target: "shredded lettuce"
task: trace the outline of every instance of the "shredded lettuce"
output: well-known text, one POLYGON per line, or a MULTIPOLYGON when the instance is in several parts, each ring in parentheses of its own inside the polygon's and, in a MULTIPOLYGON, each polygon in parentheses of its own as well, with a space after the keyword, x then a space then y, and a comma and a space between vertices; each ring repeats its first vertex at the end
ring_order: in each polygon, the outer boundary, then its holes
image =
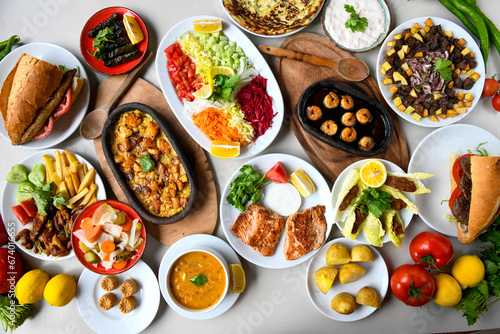
POLYGON ((206 51, 200 43, 195 39, 191 33, 186 33, 178 38, 179 45, 184 53, 191 58, 196 65, 196 73, 200 75, 204 80, 207 84, 210 74, 210 69, 215 66, 216 66, 213 60, 212 54, 206 51))

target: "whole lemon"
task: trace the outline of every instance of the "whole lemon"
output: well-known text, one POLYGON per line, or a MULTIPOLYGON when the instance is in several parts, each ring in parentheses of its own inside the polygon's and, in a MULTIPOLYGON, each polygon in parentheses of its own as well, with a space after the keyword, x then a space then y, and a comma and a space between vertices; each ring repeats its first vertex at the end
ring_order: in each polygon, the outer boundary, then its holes
POLYGON ((458 282, 463 289, 470 287, 475 287, 484 279, 485 273, 485 268, 484 264, 477 255, 463 255, 455 261, 452 267, 452 275, 458 282))
POLYGON ((16 297, 21 305, 34 303, 42 299, 45 286, 49 280, 48 274, 44 271, 40 269, 36 269, 30 271, 26 273, 20 278, 15 287, 15 293, 16 297))
POLYGON ((73 275, 63 274, 59 274, 54 277, 47 283, 43 292, 43 296, 48 303, 53 306, 61 307, 66 305, 75 297, 77 288, 77 284, 75 279, 73 275))
POLYGON ((432 297, 433 301, 439 305, 449 307, 459 304, 457 303, 461 300, 462 294, 462 290, 457 280, 450 275, 445 273, 440 273, 433 276, 435 280, 436 289, 432 297))

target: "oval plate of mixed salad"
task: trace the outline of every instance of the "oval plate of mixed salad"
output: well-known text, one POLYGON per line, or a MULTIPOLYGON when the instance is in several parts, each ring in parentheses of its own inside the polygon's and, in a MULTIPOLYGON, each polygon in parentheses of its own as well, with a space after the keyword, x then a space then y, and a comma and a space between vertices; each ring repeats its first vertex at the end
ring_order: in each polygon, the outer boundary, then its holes
POLYGON ((161 88, 173 112, 186 130, 196 142, 213 155, 220 158, 248 158, 261 152, 270 145, 279 132, 284 116, 284 107, 282 95, 275 77, 264 58, 250 40, 234 25, 217 17, 209 16, 196 16, 182 21, 173 27, 163 38, 157 50, 156 69, 161 88))

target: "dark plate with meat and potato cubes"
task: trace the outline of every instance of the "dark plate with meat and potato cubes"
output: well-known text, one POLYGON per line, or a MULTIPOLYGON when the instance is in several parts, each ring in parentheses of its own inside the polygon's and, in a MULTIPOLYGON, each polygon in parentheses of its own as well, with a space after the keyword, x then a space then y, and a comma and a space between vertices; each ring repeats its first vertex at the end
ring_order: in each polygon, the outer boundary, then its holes
POLYGON ((298 119, 303 129, 318 139, 336 148, 358 156, 373 156, 384 152, 389 145, 393 132, 393 123, 387 110, 379 103, 365 94, 353 88, 330 81, 324 80, 310 85, 302 94, 299 100, 297 110, 298 119))

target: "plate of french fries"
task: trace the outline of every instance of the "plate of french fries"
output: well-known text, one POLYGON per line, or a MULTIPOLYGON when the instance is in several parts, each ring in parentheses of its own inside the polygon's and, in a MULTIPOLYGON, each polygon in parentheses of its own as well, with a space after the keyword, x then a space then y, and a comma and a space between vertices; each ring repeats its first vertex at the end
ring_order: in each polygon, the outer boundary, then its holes
MULTIPOLYGON (((25 167, 29 173, 38 164, 45 164, 45 183, 53 182, 53 196, 59 196, 64 198, 69 212, 80 206, 85 207, 99 200, 106 199, 106 194, 104 185, 102 179, 90 163, 82 157, 67 150, 47 149, 31 155, 19 163, 25 167)), ((2 193, 2 217, 12 240, 21 230, 26 229, 32 230, 33 223, 23 225, 13 212, 12 207, 19 205, 16 199, 16 195, 19 185, 14 183, 7 182, 2 193)), ((45 260, 52 260, 63 259, 74 256, 74 251, 70 250, 69 254, 63 257, 55 257, 51 255, 47 255, 33 248, 29 249, 21 245, 21 241, 16 241, 17 246, 28 254, 34 257, 45 260)))

